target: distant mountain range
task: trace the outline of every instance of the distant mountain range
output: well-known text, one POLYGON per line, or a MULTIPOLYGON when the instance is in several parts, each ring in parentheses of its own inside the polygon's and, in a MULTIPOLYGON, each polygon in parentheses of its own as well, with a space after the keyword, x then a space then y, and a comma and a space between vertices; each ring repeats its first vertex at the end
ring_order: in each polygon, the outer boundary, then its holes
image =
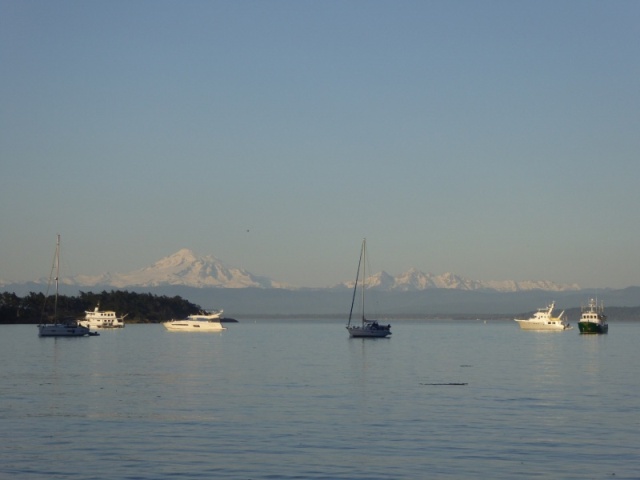
MULTIPOLYGON (((471 291, 481 291, 514 292, 535 290, 556 291, 577 291, 581 289, 578 284, 560 284, 549 281, 515 281, 511 280, 501 281, 485 281, 473 280, 451 273, 437 275, 421 272, 414 268, 395 277, 383 271, 368 277, 367 284, 369 288, 386 291, 398 291, 407 292, 434 289, 449 289, 471 291)), ((341 286, 352 288, 355 282, 344 282, 341 286)))
MULTIPOLYGON (((267 277, 254 275, 244 269, 229 267, 213 256, 198 256, 189 249, 182 249, 177 252, 159 260, 152 265, 129 273, 107 273, 93 276, 79 275, 59 279, 62 285, 82 287, 96 287, 129 288, 177 286, 200 288, 220 288, 235 289, 250 288, 300 290, 301 288, 281 283, 267 277)), ((556 292, 578 291, 582 288, 576 284, 560 284, 550 281, 485 281, 473 280, 451 273, 437 275, 422 272, 413 268, 397 276, 393 276, 383 271, 368 277, 367 284, 371 289, 392 292, 415 292, 433 289, 443 289, 469 291, 519 292, 538 290, 556 292)), ((353 281, 325 287, 332 290, 353 288, 353 281)), ((30 284, 46 284, 49 279, 41 279, 30 284)), ((11 284, 0 282, 0 288, 11 284)))
MULTIPOLYGON (((342 317, 348 314, 352 299, 353 282, 349 281, 322 288, 293 287, 262 276, 256 276, 242 269, 229 267, 213 256, 198 256, 188 249, 183 249, 147 267, 127 273, 108 273, 94 276, 80 275, 60 279, 60 293, 64 295, 76 295, 81 291, 95 291, 115 289, 169 296, 178 295, 207 309, 222 308, 233 318, 293 315, 336 315, 342 317)), ((525 314, 556 300, 559 309, 578 308, 594 296, 602 300, 610 307, 637 307, 640 303, 640 287, 630 287, 621 290, 601 289, 581 289, 577 284, 566 285, 548 281, 477 281, 450 273, 435 275, 412 269, 395 277, 383 271, 367 278, 373 292, 370 301, 375 315, 406 316, 413 318, 446 318, 450 315, 477 319, 482 315, 512 317, 516 314, 525 314)), ((0 289, 20 296, 35 292, 44 292, 47 288, 48 278, 20 284, 0 282, 0 289)), ((637 313, 621 313, 611 309, 612 317, 638 319, 637 313)), ((575 313, 570 321, 577 321, 575 313)))

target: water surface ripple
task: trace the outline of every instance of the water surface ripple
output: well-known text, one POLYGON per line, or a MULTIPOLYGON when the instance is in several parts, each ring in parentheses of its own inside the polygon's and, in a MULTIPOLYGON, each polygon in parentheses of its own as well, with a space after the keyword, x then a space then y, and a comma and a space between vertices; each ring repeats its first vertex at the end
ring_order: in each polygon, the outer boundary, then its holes
POLYGON ((343 325, 335 320, 257 321, 230 324, 225 332, 217 334, 169 333, 160 325, 133 325, 92 338, 38 338, 36 326, 0 326, 0 477, 34 479, 416 479, 534 478, 539 479, 639 479, 640 416, 636 413, 640 394, 638 324, 612 322, 606 336, 580 336, 577 331, 546 333, 520 331, 514 322, 444 321, 434 322, 394 321, 392 339, 350 339, 343 325))

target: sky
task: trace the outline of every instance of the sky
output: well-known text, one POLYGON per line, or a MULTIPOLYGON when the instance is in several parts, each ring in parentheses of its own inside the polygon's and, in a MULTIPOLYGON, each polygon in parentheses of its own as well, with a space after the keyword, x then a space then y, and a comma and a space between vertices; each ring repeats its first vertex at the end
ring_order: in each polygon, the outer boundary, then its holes
POLYGON ((135 1, 0 0, 0 280, 17 282, 49 277, 57 233, 61 235, 63 276, 128 272, 145 267, 183 248, 294 286, 320 287, 355 278, 361 240, 366 236, 371 268, 397 275, 411 268, 434 274, 450 272, 477 280, 547 280, 590 288, 640 285, 640 187, 640 1, 411 1, 407 0, 135 1))

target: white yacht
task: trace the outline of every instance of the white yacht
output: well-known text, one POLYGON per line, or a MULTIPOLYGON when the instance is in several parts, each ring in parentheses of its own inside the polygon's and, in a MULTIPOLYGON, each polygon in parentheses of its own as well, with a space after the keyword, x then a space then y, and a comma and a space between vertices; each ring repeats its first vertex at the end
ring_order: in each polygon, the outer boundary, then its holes
POLYGON ((184 320, 173 320, 166 322, 162 322, 165 328, 170 331, 210 332, 218 332, 226 329, 221 322, 223 310, 213 312, 190 315, 184 320))
POLYGON ((125 324, 123 318, 127 316, 118 317, 114 311, 99 311, 99 305, 95 307, 94 311, 85 311, 85 316, 84 320, 80 320, 78 323, 83 326, 90 328, 124 328, 125 324))
POLYGON ((514 319, 518 323, 521 329, 528 330, 543 330, 560 331, 567 330, 572 328, 569 323, 562 319, 564 312, 563 310, 558 317, 553 317, 553 310, 555 306, 555 302, 553 302, 545 308, 539 308, 530 319, 514 319))

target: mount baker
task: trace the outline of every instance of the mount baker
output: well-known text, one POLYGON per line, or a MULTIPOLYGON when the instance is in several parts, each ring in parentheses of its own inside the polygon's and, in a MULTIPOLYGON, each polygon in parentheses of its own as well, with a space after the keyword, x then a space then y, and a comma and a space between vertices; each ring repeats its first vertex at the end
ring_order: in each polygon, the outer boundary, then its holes
MULTIPOLYGON (((203 288, 262 288, 299 289, 276 281, 267 277, 254 275, 244 269, 229 267, 213 256, 198 256, 192 251, 185 248, 156 262, 150 266, 124 274, 110 273, 95 276, 81 275, 61 279, 61 283, 68 285, 87 286, 108 286, 116 288, 133 287, 154 287, 176 285, 203 288)), ((549 281, 483 281, 473 280, 450 273, 439 275, 421 272, 416 269, 411 269, 395 277, 383 271, 370 276, 367 281, 369 288, 390 291, 418 291, 432 289, 481 290, 508 292, 536 290, 555 291, 576 291, 581 289, 577 284, 559 284, 549 281)), ((354 282, 344 282, 327 288, 351 288, 354 282)))

